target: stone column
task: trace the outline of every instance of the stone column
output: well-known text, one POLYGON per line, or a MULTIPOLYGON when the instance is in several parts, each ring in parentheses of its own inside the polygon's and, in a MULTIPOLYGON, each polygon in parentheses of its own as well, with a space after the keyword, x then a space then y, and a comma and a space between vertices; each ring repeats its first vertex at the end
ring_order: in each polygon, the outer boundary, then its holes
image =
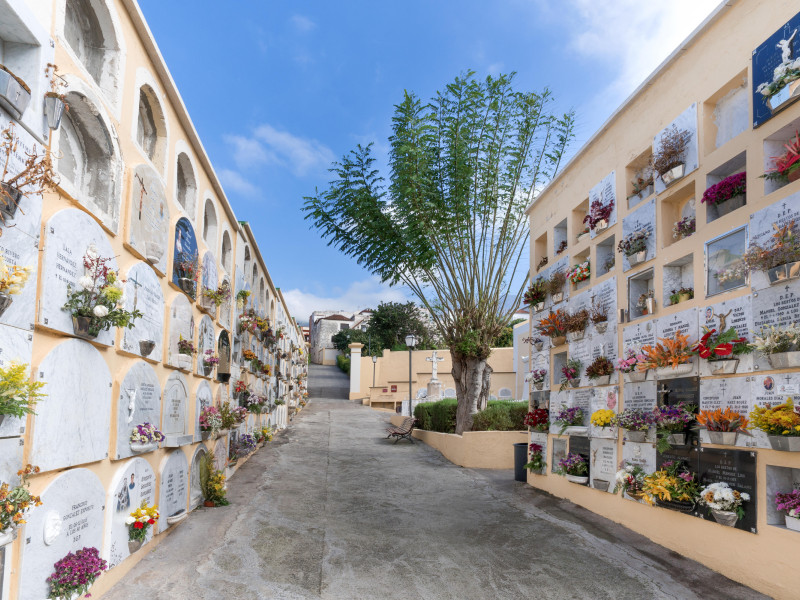
POLYGON ((353 400, 354 399, 361 398, 361 353, 364 345, 360 343, 354 343, 349 345, 350 353, 350 388, 349 399, 353 400))

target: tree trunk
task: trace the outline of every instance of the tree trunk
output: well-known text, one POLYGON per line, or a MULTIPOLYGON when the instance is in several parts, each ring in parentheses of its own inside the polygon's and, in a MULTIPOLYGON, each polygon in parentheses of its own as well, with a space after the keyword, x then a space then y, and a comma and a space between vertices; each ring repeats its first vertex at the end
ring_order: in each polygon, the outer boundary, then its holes
POLYGON ((458 403, 456 415, 456 422, 455 433, 460 434, 466 431, 470 431, 472 427, 472 416, 480 410, 481 402, 484 408, 488 397, 492 368, 488 365, 487 360, 461 355, 451 350, 452 364, 452 375, 454 379, 458 403))

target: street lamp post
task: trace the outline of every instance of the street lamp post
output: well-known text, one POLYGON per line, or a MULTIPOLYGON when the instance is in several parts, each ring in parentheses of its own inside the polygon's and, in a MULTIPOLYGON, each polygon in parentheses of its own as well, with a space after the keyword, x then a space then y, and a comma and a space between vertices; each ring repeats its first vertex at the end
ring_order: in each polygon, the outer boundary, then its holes
POLYGON ((414 334, 410 334, 405 337, 406 344, 409 349, 409 416, 413 416, 412 403, 412 352, 417 340, 414 334))
POLYGON ((372 357, 373 367, 373 389, 375 386, 375 370, 378 357, 373 355, 372 357))

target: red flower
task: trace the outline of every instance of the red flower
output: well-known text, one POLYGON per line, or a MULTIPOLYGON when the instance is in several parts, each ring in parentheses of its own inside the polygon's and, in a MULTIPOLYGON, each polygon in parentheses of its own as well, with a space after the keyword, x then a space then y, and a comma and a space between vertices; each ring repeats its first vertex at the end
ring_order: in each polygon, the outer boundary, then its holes
POLYGON ((149 519, 147 524, 154 525, 156 521, 152 519, 149 519))
POLYGON ((707 359, 711 356, 711 351, 707 348, 703 347, 700 351, 699 354, 702 358, 707 359))
POLYGON ((727 344, 722 344, 717 346, 714 351, 718 356, 728 356, 732 354, 733 349, 733 345, 729 343, 725 343, 727 344))
POLYGON ((717 330, 713 329, 704 334, 701 339, 700 343, 702 344, 706 344, 706 343, 713 333, 717 332, 715 331, 717 330))
POLYGON ((134 528, 136 529, 140 529, 144 528, 144 524, 138 521, 137 520, 134 524, 134 528))

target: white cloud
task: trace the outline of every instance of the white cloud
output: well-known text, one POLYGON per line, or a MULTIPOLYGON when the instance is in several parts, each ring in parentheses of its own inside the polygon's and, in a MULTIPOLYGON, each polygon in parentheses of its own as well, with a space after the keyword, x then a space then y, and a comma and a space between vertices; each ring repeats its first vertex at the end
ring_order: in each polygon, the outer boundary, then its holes
POLYGON ((300 289, 282 290, 283 295, 288 305, 291 314, 300 320, 305 320, 314 310, 332 310, 353 311, 377 307, 380 302, 406 302, 413 299, 403 287, 391 287, 386 284, 381 284, 377 278, 370 278, 360 281, 352 282, 346 290, 332 290, 335 294, 318 294, 301 291, 300 289))
POLYGON ((260 190, 256 186, 248 181, 238 172, 228 169, 223 169, 218 172, 221 181, 225 189, 234 191, 245 196, 256 196, 260 190))
POLYGON ((307 17, 299 14, 294 14, 290 20, 293 26, 299 31, 303 33, 309 32, 316 28, 316 23, 307 17))
POLYGON ((267 123, 257 127, 250 136, 228 135, 223 139, 234 148, 233 158, 239 168, 245 170, 259 165, 270 164, 282 166, 290 170, 294 175, 301 177, 312 171, 325 171, 335 159, 334 153, 325 145, 313 138, 303 138, 288 132, 279 130, 267 123))

